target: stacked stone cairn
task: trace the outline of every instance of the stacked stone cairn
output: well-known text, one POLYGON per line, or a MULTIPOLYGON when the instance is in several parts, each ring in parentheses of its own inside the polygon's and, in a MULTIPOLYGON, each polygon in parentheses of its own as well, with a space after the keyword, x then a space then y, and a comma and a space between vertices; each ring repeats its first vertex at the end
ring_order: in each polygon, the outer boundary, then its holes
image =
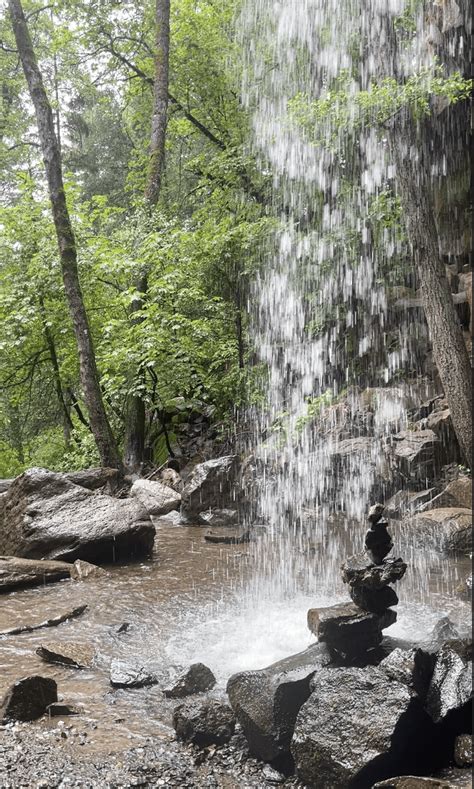
POLYGON ((384 508, 382 504, 376 504, 369 510, 368 519, 370 526, 365 538, 365 552, 349 557, 342 566, 342 577, 344 582, 348 584, 351 601, 322 609, 310 609, 308 613, 308 627, 318 637, 318 641, 326 643, 334 659, 346 664, 369 662, 374 657, 383 637, 382 630, 393 624, 398 616, 392 607, 398 603, 397 594, 391 585, 404 576, 407 566, 400 558, 387 558, 393 547, 393 542, 387 530, 388 523, 382 519, 384 508))

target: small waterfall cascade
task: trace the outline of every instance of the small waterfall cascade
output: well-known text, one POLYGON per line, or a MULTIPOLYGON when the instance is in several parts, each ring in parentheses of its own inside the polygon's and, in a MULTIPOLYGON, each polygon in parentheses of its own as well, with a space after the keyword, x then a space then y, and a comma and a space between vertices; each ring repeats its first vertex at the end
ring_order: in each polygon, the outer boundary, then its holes
MULTIPOLYGON (((369 87, 378 67, 367 42, 383 47, 383 14, 403 15, 403 0, 373 0, 369 12, 352 0, 247 0, 239 22, 244 59, 243 94, 253 122, 253 148, 263 172, 272 180, 272 208, 280 226, 267 244, 249 301, 255 349, 265 371, 266 407, 254 410, 249 419, 254 426, 251 445, 256 480, 248 522, 265 524, 267 533, 254 548, 254 570, 246 589, 250 602, 281 601, 310 596, 324 601, 344 597, 339 567, 346 556, 362 549, 365 516, 371 504, 390 496, 391 469, 386 449, 393 435, 409 426, 410 409, 434 392, 425 374, 423 349, 428 347, 427 329, 420 311, 393 312, 393 295, 414 284, 407 242, 398 222, 400 210, 393 189, 393 171, 381 131, 359 123, 342 95, 355 96, 369 87)), ((414 567, 405 586, 406 600, 416 591, 417 600, 428 598, 427 556, 412 546, 403 546, 405 556, 414 567)), ((422 57, 414 42, 406 50, 406 69, 416 69, 422 57)))

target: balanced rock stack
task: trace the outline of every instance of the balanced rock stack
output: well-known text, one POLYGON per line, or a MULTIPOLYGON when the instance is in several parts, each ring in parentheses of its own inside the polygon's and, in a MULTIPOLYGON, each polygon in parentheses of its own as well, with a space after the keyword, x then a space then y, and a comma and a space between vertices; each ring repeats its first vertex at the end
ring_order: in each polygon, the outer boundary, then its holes
POLYGON ((311 609, 308 613, 308 626, 321 642, 325 642, 335 657, 347 663, 370 657, 370 653, 379 645, 383 637, 382 630, 388 627, 396 621, 396 613, 392 607, 398 603, 398 598, 391 584, 401 579, 405 573, 407 566, 401 559, 387 558, 394 545, 387 530, 388 523, 382 519, 384 509, 381 504, 376 504, 370 509, 368 518, 370 526, 365 538, 365 553, 355 555, 348 558, 342 567, 342 575, 344 582, 348 584, 352 602, 344 603, 322 609, 311 609))

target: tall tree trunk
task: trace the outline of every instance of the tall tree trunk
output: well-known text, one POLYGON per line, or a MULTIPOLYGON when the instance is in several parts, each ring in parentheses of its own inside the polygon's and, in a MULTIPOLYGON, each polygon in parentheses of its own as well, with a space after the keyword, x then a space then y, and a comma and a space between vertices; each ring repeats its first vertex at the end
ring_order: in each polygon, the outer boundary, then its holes
MULTIPOLYGON (((413 253, 415 268, 419 282, 422 302, 433 346, 433 356, 450 410, 454 429, 467 466, 472 464, 472 372, 470 360, 447 278, 445 265, 441 255, 439 229, 436 222, 434 195, 435 182, 433 174, 442 158, 446 162, 449 176, 456 167, 460 146, 465 148, 464 162, 469 157, 468 144, 460 135, 451 108, 447 107, 440 113, 417 122, 407 107, 386 123, 386 134, 395 166, 395 180, 403 207, 406 230, 413 253), (435 145, 435 131, 438 141, 435 145)), ((395 76, 400 82, 405 78, 399 65, 403 62, 392 18, 385 14, 382 21, 382 35, 374 43, 380 76, 395 76)), ((448 38, 445 43, 440 33, 441 44, 436 54, 441 61, 456 50, 458 62, 448 64, 448 72, 454 69, 468 70, 468 63, 463 62, 469 50, 468 24, 447 31, 448 38), (455 47, 452 39, 458 39, 455 47)), ((466 2, 460 1, 466 21, 468 14, 466 2)), ((435 3, 427 3, 427 12, 432 13, 435 3)))
MULTIPOLYGON (((154 97, 151 127, 149 163, 147 182, 145 190, 145 197, 151 214, 160 197, 165 160, 165 149, 168 112, 170 25, 170 0, 156 0, 155 16, 156 36, 155 72, 154 79, 154 97)), ((124 455, 124 465, 131 471, 137 471, 144 460, 145 438, 145 403, 142 395, 132 395, 128 400, 125 430, 124 455)), ((144 318, 133 315, 142 310, 145 296, 148 288, 148 270, 141 273, 136 285, 138 296, 132 305, 132 323, 136 325, 142 322, 144 318)), ((136 377, 144 379, 144 371, 138 369, 136 377)))
POLYGON ((102 400, 93 344, 78 275, 76 242, 67 207, 62 175, 61 159, 51 106, 46 93, 33 48, 28 28, 20 0, 8 0, 11 21, 22 65, 35 111, 58 244, 64 286, 74 329, 79 356, 80 375, 84 398, 89 414, 90 422, 102 465, 117 468, 121 468, 121 461, 102 400))
POLYGON ((62 416, 64 437, 67 446, 69 444, 71 433, 74 427, 71 419, 69 407, 67 403, 62 384, 59 364, 53 335, 49 326, 43 296, 40 294, 38 298, 44 337, 47 345, 53 371, 53 376, 56 393, 62 416))

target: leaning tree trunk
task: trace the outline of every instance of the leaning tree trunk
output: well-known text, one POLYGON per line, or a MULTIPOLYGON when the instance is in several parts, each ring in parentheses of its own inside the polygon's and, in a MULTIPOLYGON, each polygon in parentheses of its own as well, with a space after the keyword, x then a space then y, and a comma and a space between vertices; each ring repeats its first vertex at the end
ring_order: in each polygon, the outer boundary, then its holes
MULTIPOLYGON (((395 166, 395 181, 402 202, 408 239, 411 246, 425 314, 432 342, 434 359, 451 413, 453 426, 467 466, 472 464, 472 369, 460 322, 452 297, 440 248, 440 231, 436 221, 434 194, 436 184, 433 175, 443 158, 450 176, 459 166, 459 147, 464 148, 464 158, 468 157, 468 141, 459 133, 453 109, 448 106, 438 113, 417 121, 407 107, 386 123, 386 135, 395 166)), ((448 73, 457 70, 465 71, 469 37, 468 12, 465 0, 458 0, 464 15, 465 25, 457 23, 450 28, 447 21, 440 20, 437 50, 433 52, 430 39, 425 56, 445 60, 448 73)), ((386 15, 382 21, 382 29, 377 46, 378 76, 396 76, 399 82, 404 80, 399 66, 403 62, 392 17, 386 15)), ((442 13, 441 5, 430 1, 426 5, 426 20, 433 26, 436 13, 442 13)))
MULTIPOLYGON (((151 125, 150 150, 147 182, 145 190, 145 197, 151 214, 157 204, 160 196, 165 160, 165 147, 167 128, 169 75, 170 19, 170 0, 156 0, 155 20, 156 30, 156 43, 153 110, 151 125)), ((127 469, 135 472, 144 461, 146 416, 145 411, 145 403, 142 395, 133 395, 128 399, 125 430, 124 453, 124 463, 127 469)), ((143 309, 144 300, 148 287, 148 271, 144 269, 136 283, 138 296, 132 305, 131 323, 138 326, 145 318, 135 315, 143 309)), ((145 372, 140 369, 137 373, 137 379, 144 378, 145 372)))
POLYGON ((46 174, 59 251, 63 281, 74 330, 79 356, 80 376, 84 399, 89 413, 90 424, 103 466, 121 468, 120 458, 102 400, 93 344, 78 275, 76 242, 67 207, 62 175, 61 159, 51 106, 46 93, 22 7, 21 0, 8 0, 11 21, 22 65, 35 111, 46 174))

